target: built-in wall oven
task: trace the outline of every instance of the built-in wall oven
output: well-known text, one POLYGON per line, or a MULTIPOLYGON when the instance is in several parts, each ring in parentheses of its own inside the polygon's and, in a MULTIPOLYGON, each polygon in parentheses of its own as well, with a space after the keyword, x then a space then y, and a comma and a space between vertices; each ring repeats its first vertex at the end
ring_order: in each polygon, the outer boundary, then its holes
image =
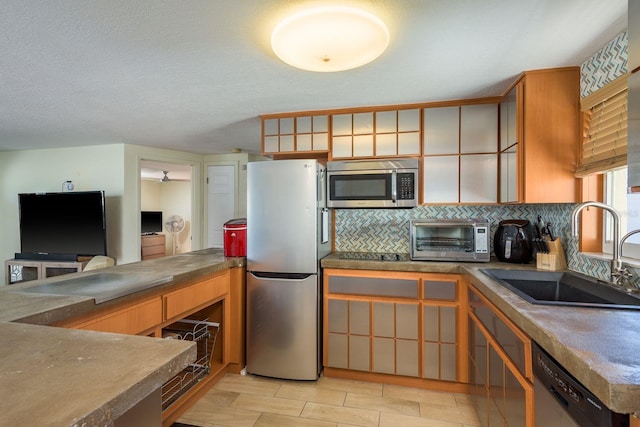
POLYGON ((469 219, 410 219, 410 256, 412 260, 486 262, 490 261, 489 234, 490 225, 488 219, 473 218, 469 219))
POLYGON ((551 356, 537 344, 532 342, 532 353, 534 379, 535 411, 536 426, 543 427, 629 427, 629 415, 616 413, 607 408, 597 397, 586 388, 567 371, 551 356))
POLYGON ((331 208, 408 208, 417 206, 418 196, 418 158, 398 158, 397 159, 342 161, 327 162, 327 206, 331 208))

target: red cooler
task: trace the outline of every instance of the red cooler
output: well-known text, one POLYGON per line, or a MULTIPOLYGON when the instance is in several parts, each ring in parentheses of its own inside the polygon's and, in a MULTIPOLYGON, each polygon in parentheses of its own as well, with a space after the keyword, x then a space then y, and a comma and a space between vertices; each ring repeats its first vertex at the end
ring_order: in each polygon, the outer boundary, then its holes
POLYGON ((233 219, 226 222, 223 227, 224 233, 224 256, 229 257, 246 257, 246 238, 247 222, 246 218, 239 218, 237 219, 233 219))

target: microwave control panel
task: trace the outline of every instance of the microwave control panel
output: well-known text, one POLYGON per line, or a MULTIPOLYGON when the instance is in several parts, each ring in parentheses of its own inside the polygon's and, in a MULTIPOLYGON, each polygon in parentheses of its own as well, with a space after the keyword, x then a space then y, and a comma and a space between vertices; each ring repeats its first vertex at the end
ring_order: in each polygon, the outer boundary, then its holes
POLYGON ((397 173, 397 189, 398 199, 403 200, 409 200, 414 199, 414 180, 415 174, 411 173, 397 173))
POLYGON ((488 253, 488 228, 480 226, 475 228, 475 249, 476 253, 488 253))

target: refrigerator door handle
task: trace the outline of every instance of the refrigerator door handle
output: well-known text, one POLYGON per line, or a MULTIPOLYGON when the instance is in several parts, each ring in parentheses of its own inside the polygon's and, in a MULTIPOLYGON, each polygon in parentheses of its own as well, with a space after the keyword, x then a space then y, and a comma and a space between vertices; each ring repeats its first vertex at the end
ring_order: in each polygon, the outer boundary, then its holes
POLYGON ((284 273, 262 272, 247 272, 257 278, 264 280, 272 280, 276 281, 287 280, 304 280, 316 273, 284 273))

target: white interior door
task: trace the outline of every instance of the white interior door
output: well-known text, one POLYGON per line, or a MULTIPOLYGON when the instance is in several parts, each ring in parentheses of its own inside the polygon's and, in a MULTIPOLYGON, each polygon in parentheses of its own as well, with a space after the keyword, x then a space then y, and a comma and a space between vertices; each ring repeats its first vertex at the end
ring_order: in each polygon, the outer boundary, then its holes
POLYGON ((235 180, 236 170, 236 166, 232 165, 213 165, 208 167, 207 175, 208 207, 208 247, 222 248, 224 240, 223 230, 223 226, 225 222, 235 217, 236 213, 236 184, 235 180))

